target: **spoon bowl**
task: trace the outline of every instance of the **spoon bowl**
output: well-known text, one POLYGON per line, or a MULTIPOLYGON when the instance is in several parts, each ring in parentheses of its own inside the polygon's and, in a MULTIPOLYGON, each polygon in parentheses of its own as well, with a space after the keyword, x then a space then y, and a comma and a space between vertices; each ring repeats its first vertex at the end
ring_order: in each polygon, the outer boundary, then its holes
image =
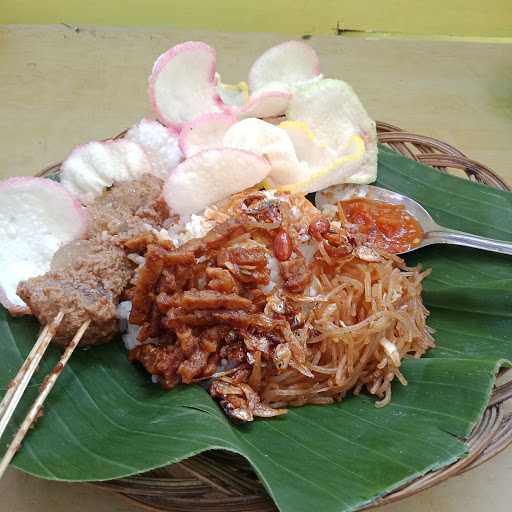
POLYGON ((409 215, 416 219, 423 231, 423 237, 420 243, 398 254, 405 254, 432 244, 450 244, 464 246, 504 254, 512 255, 512 242, 497 240, 455 230, 438 225, 425 208, 413 199, 399 193, 371 185, 360 185, 348 184, 346 185, 336 185, 316 193, 315 204, 321 210, 329 205, 335 205, 340 201, 358 198, 364 198, 403 206, 409 215))

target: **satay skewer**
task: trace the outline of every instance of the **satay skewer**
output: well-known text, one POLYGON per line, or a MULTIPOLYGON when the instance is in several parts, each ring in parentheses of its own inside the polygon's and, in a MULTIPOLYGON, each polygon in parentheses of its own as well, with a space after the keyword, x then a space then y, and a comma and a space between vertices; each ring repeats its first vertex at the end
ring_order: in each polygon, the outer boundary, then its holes
MULTIPOLYGON (((54 385, 91 322, 87 320, 80 327, 53 369, 43 382, 40 388, 40 392, 14 437, 0 462, 0 479, 1 479, 10 462, 18 450, 29 429, 37 418, 47 397, 51 391, 54 385)), ((5 429, 8 422, 19 402, 26 387, 37 367, 48 345, 55 334, 57 328, 63 318, 63 314, 59 313, 52 323, 42 331, 33 349, 23 364, 14 380, 14 384, 8 391, 3 399, 0 420, 3 426, 0 436, 5 429)))
POLYGON ((28 384, 38 367, 43 356, 55 334, 64 316, 63 312, 59 312, 52 322, 43 328, 32 349, 20 368, 17 374, 10 383, 0 405, 0 439, 3 434, 28 384))

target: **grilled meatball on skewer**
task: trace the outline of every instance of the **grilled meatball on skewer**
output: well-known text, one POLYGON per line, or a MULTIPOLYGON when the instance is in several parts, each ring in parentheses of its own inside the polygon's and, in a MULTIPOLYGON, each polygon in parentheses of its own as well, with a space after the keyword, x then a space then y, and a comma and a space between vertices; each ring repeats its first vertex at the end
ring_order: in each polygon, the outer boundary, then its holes
POLYGON ((126 241, 150 232, 153 227, 160 228, 169 215, 164 203, 159 200, 163 181, 151 175, 147 175, 139 180, 116 184, 87 208, 90 221, 89 239, 73 242, 61 248, 54 256, 51 270, 44 275, 21 282, 18 287, 18 294, 25 301, 41 324, 48 324, 60 310, 66 314, 57 332, 55 342, 65 344, 85 320, 90 319, 91 324, 80 345, 105 343, 110 340, 118 330, 117 306, 124 291, 133 276, 136 266, 127 256, 128 249, 123 246, 126 241))

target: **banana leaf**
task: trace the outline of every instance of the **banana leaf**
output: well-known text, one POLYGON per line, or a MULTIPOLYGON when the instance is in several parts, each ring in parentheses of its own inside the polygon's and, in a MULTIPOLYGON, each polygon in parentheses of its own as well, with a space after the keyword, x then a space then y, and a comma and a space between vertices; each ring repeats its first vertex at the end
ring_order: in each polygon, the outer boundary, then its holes
MULTIPOLYGON (((239 426, 231 424, 202 387, 190 385, 167 392, 150 383, 147 375, 129 363, 120 342, 79 352, 72 359, 46 403, 45 413, 25 441, 13 464, 23 471, 45 479, 73 481, 105 480, 131 475, 175 462, 207 450, 225 449, 245 456, 282 512, 319 510, 337 512, 352 510, 418 476, 463 457, 467 449, 464 441, 484 411, 499 368, 512 360, 512 266, 510 258, 459 247, 440 246, 423 249, 409 257, 407 262, 434 269, 424 286, 424 302, 431 311, 430 324, 436 331, 437 347, 420 360, 407 360, 402 367, 409 385, 394 384, 392 404, 378 410, 370 396, 350 397, 335 405, 294 408, 284 417, 239 426)), ((440 224, 490 237, 512 240, 512 195, 441 173, 380 148, 378 185, 409 195, 423 204, 440 224)), ((11 318, 4 310, 0 311, 0 388, 5 389, 31 347, 39 328, 35 321, 24 318, 11 318)), ((52 368, 59 352, 52 348, 17 412, 14 424, 19 423, 37 393, 38 379, 52 368)), ((14 425, 2 441, 1 452, 14 429, 14 425)))

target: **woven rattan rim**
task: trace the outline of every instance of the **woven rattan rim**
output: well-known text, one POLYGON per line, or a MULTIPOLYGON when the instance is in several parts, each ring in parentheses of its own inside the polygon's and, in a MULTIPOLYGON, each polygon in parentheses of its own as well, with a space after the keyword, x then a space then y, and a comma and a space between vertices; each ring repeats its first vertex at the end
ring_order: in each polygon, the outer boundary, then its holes
MULTIPOLYGON (((269 512, 277 509, 245 459, 239 456, 225 452, 212 451, 188 459, 177 464, 136 476, 107 482, 95 483, 93 485, 115 491, 146 509, 182 512, 269 512)), ((467 441, 468 453, 465 458, 416 479, 386 495, 376 499, 361 509, 365 510, 400 500, 433 486, 449 478, 463 473, 489 460, 512 443, 512 414, 503 412, 505 402, 512 403, 512 379, 495 388, 480 422, 474 429, 467 441)), ((488 167, 468 158, 460 151, 446 143, 430 137, 410 133, 385 123, 377 123, 379 142, 407 157, 446 172, 456 169, 463 172, 469 179, 498 189, 511 191, 510 187, 488 167)), ((43 170, 40 174, 46 176, 58 174, 60 163, 43 170)))

